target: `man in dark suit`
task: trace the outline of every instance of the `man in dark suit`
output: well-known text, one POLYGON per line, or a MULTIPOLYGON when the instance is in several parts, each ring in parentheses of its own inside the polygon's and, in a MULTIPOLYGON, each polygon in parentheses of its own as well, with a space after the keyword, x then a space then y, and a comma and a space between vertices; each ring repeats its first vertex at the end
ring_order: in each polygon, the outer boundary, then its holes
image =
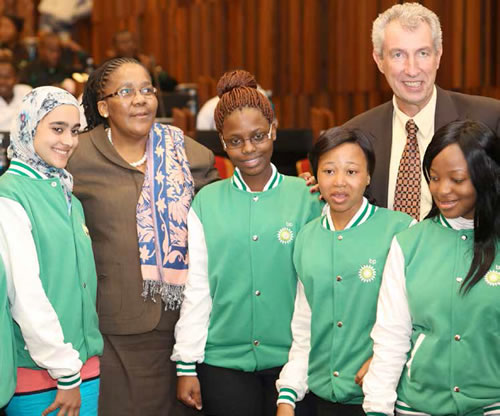
POLYGON ((393 99, 352 119, 345 124, 346 127, 359 128, 373 136, 376 156, 376 167, 371 182, 370 190, 378 205, 402 210, 410 213, 416 218, 424 218, 432 204, 431 196, 422 174, 421 163, 426 149, 435 131, 452 121, 467 118, 483 122, 500 135, 500 101, 488 98, 461 94, 441 89, 434 84, 442 53, 442 34, 439 19, 434 13, 417 3, 396 4, 377 17, 373 24, 372 36, 373 46, 373 57, 379 69, 385 76, 394 94, 393 99), (405 155, 413 157, 410 166, 420 178, 420 186, 412 188, 401 188, 398 177, 405 175, 400 171, 408 168, 403 166, 402 161, 405 155), (418 151, 406 152, 411 138, 406 129, 410 122, 417 126, 416 137, 418 151), (401 207, 413 196, 417 196, 413 213, 401 207))

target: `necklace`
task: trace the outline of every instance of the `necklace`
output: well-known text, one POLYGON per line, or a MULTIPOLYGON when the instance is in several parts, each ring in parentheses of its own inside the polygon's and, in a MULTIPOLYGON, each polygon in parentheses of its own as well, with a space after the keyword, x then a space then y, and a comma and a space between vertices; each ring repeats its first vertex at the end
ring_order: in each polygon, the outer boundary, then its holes
MULTIPOLYGON (((128 162, 131 166, 136 168, 142 165, 146 162, 147 156, 147 151, 146 149, 142 158, 135 162, 128 162)), ((111 129, 107 127, 106 132, 108 139, 113 146, 114 146, 112 139, 112 136, 111 129)))

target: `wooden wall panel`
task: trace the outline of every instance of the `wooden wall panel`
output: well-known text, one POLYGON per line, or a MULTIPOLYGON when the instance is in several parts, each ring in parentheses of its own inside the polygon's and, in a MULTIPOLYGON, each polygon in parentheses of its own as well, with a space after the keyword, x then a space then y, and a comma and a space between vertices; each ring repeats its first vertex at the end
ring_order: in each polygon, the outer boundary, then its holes
POLYGON ((212 6, 214 18, 213 25, 210 30, 213 36, 213 42, 210 48, 210 52, 213 56, 214 67, 213 72, 206 75, 210 75, 217 79, 221 76, 228 66, 227 65, 226 41, 228 34, 224 29, 226 25, 227 16, 226 15, 226 8, 222 7, 218 2, 212 6))
POLYGON ((273 88, 275 95, 284 95, 289 89, 289 72, 290 66, 287 60, 288 53, 288 46, 290 41, 288 36, 289 26, 289 21, 288 17, 289 11, 288 4, 288 0, 278 0, 277 7, 277 16, 276 20, 277 24, 277 28, 276 43, 277 47, 274 51, 274 64, 276 67, 277 76, 274 83, 273 88))
POLYGON ((493 45, 492 34, 497 30, 498 20, 493 22, 491 18, 494 14, 493 5, 489 2, 485 2, 484 11, 484 32, 481 41, 483 45, 484 49, 483 74, 482 84, 490 85, 492 82, 492 50, 493 45))
POLYGON ((500 6, 497 1, 497 3, 492 3, 492 14, 491 18, 493 31, 492 30, 493 35, 496 31, 496 37, 492 37, 492 53, 491 68, 493 73, 492 77, 491 84, 500 87, 500 36, 498 35, 500 31, 498 26, 500 21, 500 6))
POLYGON ((468 47, 465 49, 464 72, 464 84, 465 88, 475 88, 481 86, 481 69, 483 50, 482 51, 484 45, 481 42, 481 31, 483 31, 481 15, 481 6, 482 1, 474 0, 465 0, 465 19, 464 24, 465 38, 464 45, 475 45, 475 47, 468 47))
POLYGON ((187 45, 189 46, 188 61, 188 70, 187 74, 188 79, 196 80, 200 74, 200 68, 202 64, 202 40, 200 27, 201 25, 201 8, 199 4, 196 4, 189 9, 189 28, 187 45))
POLYGON ((174 30, 175 46, 174 51, 173 49, 172 54, 177 65, 176 66, 173 75, 181 82, 188 81, 188 74, 190 70, 188 61, 190 49, 188 32, 189 28, 189 9, 184 7, 176 7, 174 21, 172 26, 174 30))
MULTIPOLYGON (((371 30, 372 22, 378 14, 400 0, 360 0, 356 1, 336 0, 108 0, 95 2, 92 19, 91 48, 97 62, 102 62, 111 46, 111 36, 118 29, 128 28, 137 33, 144 53, 155 55, 158 63, 181 82, 196 82, 201 75, 218 79, 224 71, 236 68, 244 68, 255 74, 258 81, 264 88, 273 90, 276 111, 282 127, 306 127, 310 121, 308 108, 312 106, 327 107, 335 113, 336 123, 342 123, 354 115, 390 98, 391 91, 372 59, 371 30)), ((497 25, 500 20, 500 5, 498 0, 420 0, 423 4, 441 17, 444 49, 437 81, 444 88, 466 91, 477 91, 494 96, 500 93, 500 32, 497 25)))
POLYGON ((371 0, 362 0, 359 5, 359 10, 357 28, 356 34, 357 38, 357 44, 355 60, 358 64, 355 66, 358 68, 357 75, 357 80, 356 91, 365 91, 374 90, 376 83, 376 66, 371 53, 367 53, 367 51, 371 51, 372 47, 371 37, 372 21, 377 17, 377 3, 371 0))
MULTIPOLYGON (((257 0, 259 1, 248 0, 249 3, 258 3, 258 10, 256 30, 257 36, 257 47, 255 51, 255 60, 248 62, 245 66, 249 71, 254 73, 260 85, 265 89, 272 89, 273 85, 273 77, 274 59, 273 52, 276 41, 274 29, 275 13, 275 0, 257 0), (255 70, 252 69, 254 65, 255 70)), ((248 25, 254 24, 254 22, 248 21, 248 25)), ((252 32, 246 32, 248 36, 252 32)))
POLYGON ((227 12, 228 38, 226 54, 228 55, 228 68, 230 69, 242 67, 243 61, 243 51, 244 45, 243 38, 245 31, 243 13, 242 0, 236 0, 227 2, 228 11, 227 12))
POLYGON ((337 46, 335 41, 338 37, 340 32, 337 26, 332 22, 335 22, 337 17, 337 10, 334 2, 329 2, 327 5, 327 9, 325 13, 328 17, 328 32, 327 30, 328 39, 326 48, 327 54, 327 78, 326 87, 328 91, 332 91, 336 90, 335 73, 335 69, 341 65, 342 61, 340 54, 337 50, 337 46))
POLYGON ((303 66, 304 70, 303 77, 303 87, 302 91, 308 94, 312 94, 320 88, 318 70, 320 63, 319 58, 322 52, 319 47, 319 37, 320 33, 317 29, 317 23, 319 19, 320 9, 319 11, 320 2, 310 1, 304 6, 303 13, 303 66))
POLYGON ((304 64, 302 36, 303 28, 302 26, 303 0, 288 0, 288 25, 287 29, 288 35, 286 41, 288 54, 284 57, 288 63, 287 79, 287 91, 298 95, 303 89, 303 68, 304 64))
MULTIPOLYGON (((270 41, 260 34, 260 30, 270 21, 262 20, 266 18, 267 11, 265 9, 267 1, 250 1, 246 0, 244 3, 245 27, 244 65, 243 66, 249 71, 253 73, 257 73, 257 59, 263 45, 268 45, 265 43, 270 41), (259 22, 256 24, 253 22, 259 22)), ((262 52, 266 51, 267 52, 272 50, 264 46, 264 50, 262 52)), ((272 84, 271 79, 269 84, 272 84)))
MULTIPOLYGON (((443 27, 443 54, 441 60, 440 70, 438 71, 437 82, 442 84, 447 82, 449 88, 458 89, 462 85, 463 81, 464 40, 464 29, 463 25, 464 17, 465 5, 463 0, 453 0, 453 7, 447 7, 442 10, 432 9, 437 13, 443 13, 442 21, 448 21, 447 25, 443 27), (448 39, 454 39, 450 43, 448 39)), ((450 1, 446 1, 447 5, 451 6, 450 1)))

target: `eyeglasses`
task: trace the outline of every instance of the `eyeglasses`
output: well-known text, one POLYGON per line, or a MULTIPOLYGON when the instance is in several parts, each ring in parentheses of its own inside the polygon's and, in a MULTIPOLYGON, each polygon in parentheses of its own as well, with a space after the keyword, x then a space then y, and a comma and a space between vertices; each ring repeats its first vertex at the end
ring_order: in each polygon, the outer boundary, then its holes
POLYGON ((252 144, 257 146, 265 142, 266 139, 272 139, 272 123, 267 133, 259 132, 256 133, 251 137, 247 139, 237 138, 236 137, 228 140, 222 139, 224 149, 234 149, 243 148, 245 141, 249 140, 252 144))
POLYGON ((123 98, 130 98, 135 96, 138 90, 143 97, 149 98, 156 94, 157 90, 154 86, 148 86, 147 87, 143 87, 139 89, 132 87, 124 87, 113 93, 107 95, 101 98, 100 101, 109 98, 116 96, 123 98))

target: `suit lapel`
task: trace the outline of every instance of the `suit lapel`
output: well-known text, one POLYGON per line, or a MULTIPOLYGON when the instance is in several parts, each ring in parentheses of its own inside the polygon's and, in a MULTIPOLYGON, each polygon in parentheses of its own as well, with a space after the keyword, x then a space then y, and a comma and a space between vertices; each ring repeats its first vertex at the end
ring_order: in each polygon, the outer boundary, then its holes
POLYGON ((451 97, 451 95, 446 91, 437 86, 436 85, 437 93, 437 98, 435 116, 435 126, 434 131, 437 131, 438 129, 451 122, 459 119, 459 114, 455 104, 451 97))
POLYGON ((137 171, 137 169, 131 166, 121 157, 113 146, 108 139, 103 125, 99 125, 98 127, 90 131, 90 137, 93 143, 99 152, 106 158, 113 163, 119 166, 130 170, 137 171))
POLYGON ((393 109, 392 100, 385 104, 378 120, 372 124, 371 133, 375 139, 373 142, 376 159, 376 165, 372 180, 373 185, 371 194, 376 198, 378 205, 387 207, 388 199, 388 187, 391 152, 392 145, 393 109))

